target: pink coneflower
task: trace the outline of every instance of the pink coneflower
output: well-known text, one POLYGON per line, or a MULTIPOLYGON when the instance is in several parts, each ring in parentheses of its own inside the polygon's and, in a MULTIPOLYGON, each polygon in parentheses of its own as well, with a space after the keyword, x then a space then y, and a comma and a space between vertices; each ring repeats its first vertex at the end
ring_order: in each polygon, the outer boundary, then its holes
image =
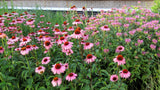
POLYGON ((12 36, 13 37, 8 40, 12 42, 16 42, 20 39, 18 37, 12 36))
POLYGON ((67 42, 63 42, 65 43, 61 45, 62 49, 66 49, 64 50, 68 49, 71 49, 73 45, 72 46, 73 42, 71 42, 65 41, 67 42))
POLYGON ((127 62, 125 62, 125 58, 121 55, 118 55, 117 57, 112 60, 116 63, 117 61, 118 65, 123 65, 127 62))
POLYGON ((23 55, 29 54, 29 51, 25 48, 27 47, 22 47, 20 53, 23 55))
POLYGON ((52 31, 56 31, 53 33, 56 35, 61 35, 61 31, 57 28, 56 28, 52 31))
POLYGON ((37 34, 35 32, 32 32, 27 35, 34 36, 37 34))
POLYGON ((32 48, 35 50, 39 49, 39 47, 35 45, 32 45, 32 48))
POLYGON ((92 48, 94 44, 92 43, 87 42, 87 43, 84 44, 84 48, 85 50, 90 49, 92 48))
POLYGON ((67 30, 70 31, 74 31, 74 28, 70 26, 67 30))
POLYGON ((49 50, 45 49, 44 53, 47 53, 48 51, 49 50))
POLYGON ((77 75, 78 74, 72 73, 71 73, 66 76, 66 80, 71 81, 75 79, 76 79, 77 75))
POLYGON ((44 46, 47 50, 51 48, 53 44, 51 44, 53 43, 49 41, 45 41, 44 44, 44 46))
POLYGON ((123 78, 128 78, 132 75, 131 74, 127 69, 122 69, 124 70, 120 71, 120 77, 123 78))
POLYGON ((105 25, 100 28, 100 29, 104 31, 110 31, 110 27, 109 29, 108 25, 105 25))
POLYGON ((1 45, 0 47, 0 53, 2 54, 4 51, 4 49, 1 45))
POLYGON ((59 24, 57 23, 56 22, 55 27, 59 27, 59 24))
POLYGON ((20 41, 21 41, 20 44, 21 46, 21 43, 25 45, 26 44, 31 41, 31 38, 29 37, 23 37, 25 38, 21 38, 20 41))
POLYGON ((94 55, 90 54, 89 53, 86 57, 85 61, 89 64, 90 63, 95 61, 96 57, 94 55))
POLYGON ((63 64, 59 63, 56 64, 51 66, 53 66, 51 69, 51 70, 53 73, 54 74, 59 74, 64 73, 65 69, 65 66, 63 64))
POLYGON ((46 17, 44 15, 40 15, 40 17, 46 17))
POLYGON ((37 69, 36 67, 35 72, 39 74, 43 74, 45 71, 45 67, 41 66, 37 67, 37 69))
POLYGON ((79 30, 77 28, 71 36, 72 38, 79 39, 83 36, 81 31, 79 30))
POLYGON ((122 46, 118 46, 116 49, 116 53, 118 53, 124 51, 124 47, 122 46))
POLYGON ((7 35, 3 33, 0 32, 0 38, 2 38, 2 39, 7 37, 7 35))
POLYGON ((83 40, 87 40, 89 36, 89 35, 84 34, 83 36, 83 40))
POLYGON ((17 23, 23 23, 23 20, 20 18, 18 18, 16 19, 17 23))
POLYGON ((74 25, 81 24, 83 23, 78 19, 76 19, 72 24, 74 25))
POLYGON ((51 37, 47 35, 46 34, 43 38, 44 41, 50 41, 51 39, 51 37))
POLYGON ((69 66, 68 63, 65 63, 64 65, 65 69, 68 69, 69 66))
POLYGON ((61 78, 55 77, 54 78, 51 82, 53 86, 53 87, 58 86, 60 86, 62 82, 61 78))
POLYGON ((26 25, 32 25, 33 24, 35 20, 31 19, 27 21, 26 20, 26 25))
POLYGON ((27 45, 26 48, 29 52, 30 51, 33 49, 31 45, 27 45))
POLYGON ((61 44, 67 41, 68 40, 64 37, 60 37, 60 39, 58 39, 57 43, 60 44, 61 44))
POLYGON ((8 48, 12 48, 15 47, 13 44, 8 44, 8 48))
POLYGON ((73 54, 73 50, 71 49, 62 49, 62 52, 66 53, 66 55, 70 55, 73 54))
POLYGON ((118 76, 116 75, 111 75, 110 77, 110 81, 115 82, 118 80, 118 76))
POLYGON ((52 23, 48 21, 46 24, 50 24, 52 23))
POLYGON ((62 25, 62 26, 66 26, 70 24, 66 22, 68 21, 64 21, 62 25))
POLYGON ((74 4, 70 9, 70 10, 74 10, 72 11, 77 10, 77 8, 74 4))
POLYGON ((153 51, 156 47, 156 45, 152 44, 151 43, 150 47, 153 51))
POLYGON ((40 30, 37 31, 37 34, 45 34, 45 31, 44 31, 40 29, 40 30))
POLYGON ((67 34, 68 32, 67 33, 64 29, 61 33, 62 34, 67 34))
POLYGON ((50 61, 50 57, 44 57, 42 60, 42 64, 48 64, 50 61))

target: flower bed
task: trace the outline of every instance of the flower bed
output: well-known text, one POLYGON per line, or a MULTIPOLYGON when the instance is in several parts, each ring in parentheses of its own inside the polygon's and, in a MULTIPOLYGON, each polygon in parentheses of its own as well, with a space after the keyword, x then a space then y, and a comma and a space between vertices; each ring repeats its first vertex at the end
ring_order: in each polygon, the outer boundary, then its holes
POLYGON ((116 90, 114 89, 122 90, 157 89, 159 88, 160 81, 159 72, 160 42, 160 26, 159 22, 160 18, 160 14, 152 13, 150 10, 139 7, 124 7, 121 9, 113 9, 106 12, 102 11, 98 14, 94 16, 93 15, 89 16, 85 7, 83 7, 83 14, 78 14, 76 11, 76 6, 72 6, 70 11, 63 13, 51 13, 36 11, 35 14, 32 12, 9 12, 11 11, 1 13, 0 18, 0 64, 1 68, 0 77, 0 89, 46 89, 48 90, 63 89, 94 90, 116 90))

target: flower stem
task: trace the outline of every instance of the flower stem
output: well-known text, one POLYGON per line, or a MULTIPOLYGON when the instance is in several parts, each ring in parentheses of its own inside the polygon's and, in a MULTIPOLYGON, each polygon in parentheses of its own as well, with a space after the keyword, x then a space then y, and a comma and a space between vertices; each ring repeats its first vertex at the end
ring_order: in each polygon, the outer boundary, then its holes
POLYGON ((30 67, 28 59, 26 55, 25 54, 25 59, 26 59, 29 70, 30 70, 30 67))
POLYGON ((91 90, 93 90, 92 83, 92 64, 90 62, 90 75, 91 73, 90 84, 91 90))

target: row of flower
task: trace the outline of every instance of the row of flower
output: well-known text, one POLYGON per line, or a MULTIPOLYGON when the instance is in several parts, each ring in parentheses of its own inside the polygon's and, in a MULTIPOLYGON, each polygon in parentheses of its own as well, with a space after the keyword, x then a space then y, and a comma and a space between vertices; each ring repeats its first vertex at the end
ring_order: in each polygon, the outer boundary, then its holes
MULTIPOLYGON (((160 34, 159 27, 160 29, 159 19, 160 15, 151 12, 150 10, 139 7, 135 7, 132 11, 130 7, 124 7, 120 10, 121 9, 113 9, 106 12, 102 11, 95 16, 90 17, 84 14, 88 11, 83 6, 83 15, 76 13, 76 6, 73 6, 69 12, 63 16, 64 20, 58 23, 49 21, 46 21, 47 16, 35 14, 31 14, 27 12, 23 12, 22 14, 15 12, 8 13, 6 12, 0 15, 0 36, 1 40, 0 53, 3 60, 11 61, 12 65, 14 61, 18 62, 21 58, 13 58, 21 55, 25 60, 25 64, 26 70, 33 74, 33 67, 35 72, 46 77, 50 76, 54 78, 50 81, 53 87, 58 86, 63 87, 62 83, 65 83, 64 78, 68 81, 74 81, 76 85, 74 86, 69 84, 69 88, 78 88, 83 87, 84 82, 80 79, 89 80, 90 82, 89 87, 90 89, 97 88, 115 88, 113 83, 108 83, 108 79, 112 82, 116 82, 115 85, 119 85, 116 88, 127 88, 124 83, 128 84, 128 88, 134 83, 136 87, 136 79, 142 80, 140 79, 146 75, 143 72, 149 73, 149 75, 154 76, 149 72, 155 72, 151 70, 160 62, 156 61, 160 58, 160 47, 159 43, 160 39, 160 34), (148 72, 144 71, 147 66, 149 70, 148 72), (101 75, 104 71, 107 75, 101 75), (97 84, 96 81, 100 79, 101 79, 97 84), (107 83, 112 86, 107 86, 106 83, 107 83), (153 62, 159 62, 156 64, 153 62), (103 83, 101 86, 99 83, 103 83), (100 85, 99 87, 94 85, 100 85), (105 80, 104 84, 102 81, 105 80), (81 83, 79 85, 76 83, 81 83), (78 78, 78 80, 74 79, 78 78)), ((145 82, 149 78, 145 77, 143 84, 145 88, 145 82)), ((35 79, 39 77, 31 75, 35 79)), ((14 71, 22 73, 22 71, 14 71)), ((17 78, 17 75, 12 75, 17 78)), ((44 80, 40 80, 39 82, 43 81, 44 84, 44 80)))

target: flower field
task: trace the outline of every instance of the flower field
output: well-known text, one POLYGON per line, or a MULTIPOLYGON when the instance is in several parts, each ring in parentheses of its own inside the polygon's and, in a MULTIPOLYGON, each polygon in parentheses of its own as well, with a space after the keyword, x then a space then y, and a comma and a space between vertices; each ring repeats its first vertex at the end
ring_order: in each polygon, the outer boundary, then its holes
POLYGON ((76 6, 72 6, 70 10, 66 12, 54 12, 37 10, 35 11, 11 10, 5 9, 0 9, 0 80, 0 89, 3 90, 73 90, 143 90, 160 90, 160 19, 160 15, 151 11, 151 10, 142 8, 138 6, 130 7, 123 7, 119 9, 114 8, 108 11, 101 11, 95 15, 89 15, 85 7, 82 8, 82 14, 79 14, 76 10, 76 6))

